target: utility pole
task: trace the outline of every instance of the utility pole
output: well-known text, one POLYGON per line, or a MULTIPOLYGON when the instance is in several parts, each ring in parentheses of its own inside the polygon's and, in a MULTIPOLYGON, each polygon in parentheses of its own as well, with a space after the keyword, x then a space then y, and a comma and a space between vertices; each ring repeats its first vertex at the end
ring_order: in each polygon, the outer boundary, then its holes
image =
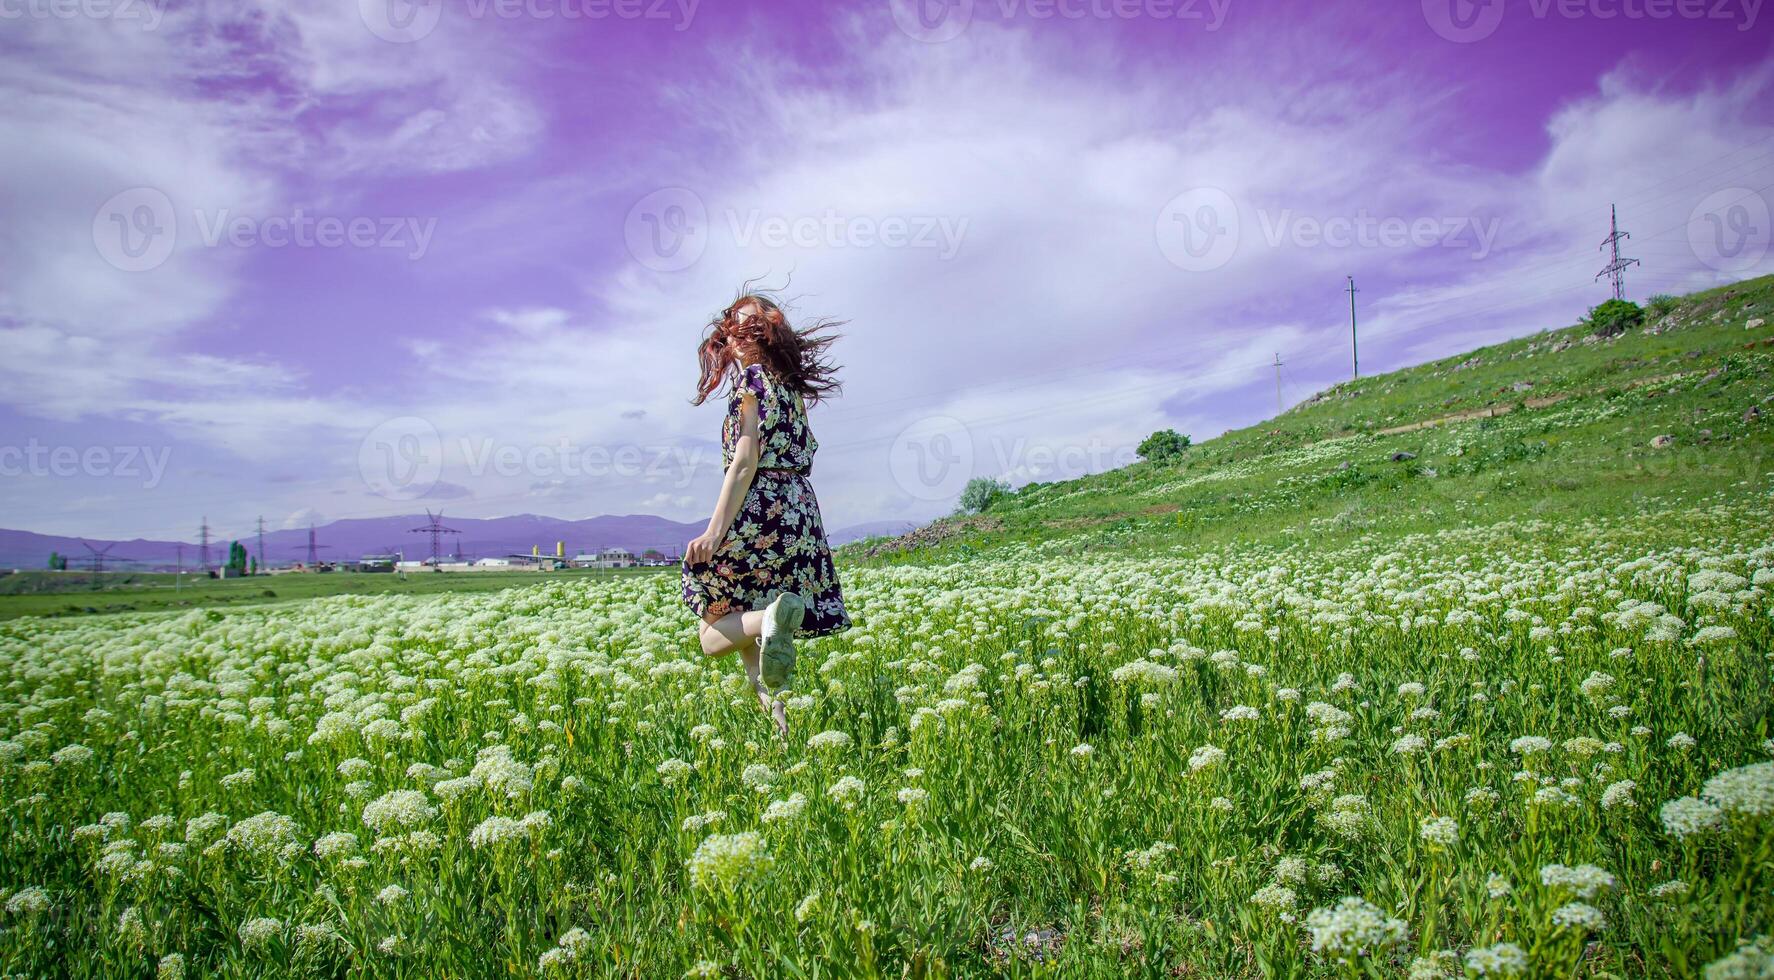
POLYGON ((1281 370, 1283 363, 1277 351, 1274 358, 1275 377, 1276 383, 1277 410, 1278 414, 1284 411, 1282 391, 1281 370))
POLYGON ((257 519, 257 549, 258 569, 262 573, 267 571, 264 549, 264 537, 265 527, 262 515, 257 519))
POLYGON ((1346 277, 1348 281, 1347 290, 1350 296, 1351 331, 1353 375, 1355 379, 1359 379, 1359 366, 1355 294, 1357 290, 1352 275, 1346 277))
POLYGON ((210 529, 205 515, 200 530, 200 566, 204 574, 208 574, 210 562, 210 529))
POLYGON ((175 586, 175 591, 179 590, 182 584, 183 563, 182 559, 183 553, 183 546, 180 542, 176 547, 175 586))
POLYGON ((1625 269, 1633 265, 1641 264, 1637 258, 1620 258, 1619 241, 1630 238, 1629 233, 1619 231, 1617 224, 1617 210, 1614 205, 1610 205, 1610 235, 1600 244, 1599 248, 1610 250, 1611 262, 1594 277, 1599 280, 1602 276, 1610 276, 1614 299, 1619 300, 1624 298, 1624 291, 1622 274, 1625 269))

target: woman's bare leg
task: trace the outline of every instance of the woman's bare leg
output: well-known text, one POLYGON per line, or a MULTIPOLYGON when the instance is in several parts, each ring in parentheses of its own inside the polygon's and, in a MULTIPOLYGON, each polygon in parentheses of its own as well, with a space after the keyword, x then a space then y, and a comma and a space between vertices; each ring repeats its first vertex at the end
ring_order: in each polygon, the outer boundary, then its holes
POLYGON ((704 654, 713 657, 750 648, 755 651, 757 641, 760 637, 765 615, 760 611, 732 612, 720 617, 706 616, 699 630, 699 636, 704 654))
POLYGON ((738 651, 746 674, 763 709, 775 722, 780 734, 786 737, 788 733, 785 706, 773 696, 761 678, 761 658, 758 643, 764 618, 761 611, 731 612, 721 617, 706 616, 698 632, 704 654, 713 657, 738 651))

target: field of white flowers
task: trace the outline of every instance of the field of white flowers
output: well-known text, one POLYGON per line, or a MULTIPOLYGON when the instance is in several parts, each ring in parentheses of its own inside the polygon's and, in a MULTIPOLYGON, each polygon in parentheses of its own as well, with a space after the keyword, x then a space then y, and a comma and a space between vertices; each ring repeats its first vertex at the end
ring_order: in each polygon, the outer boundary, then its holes
POLYGON ((700 660, 672 577, 422 598, 343 597, 229 612, 0 624, 0 969, 26 976, 986 976, 1771 976, 1759 935, 1774 932, 1774 765, 1769 738, 1774 554, 1766 500, 1578 527, 1523 523, 1326 551, 1261 547, 1204 555, 1064 559, 1017 551, 943 567, 849 568, 845 576, 857 629, 806 646, 789 707, 793 738, 778 742, 732 662, 700 660))

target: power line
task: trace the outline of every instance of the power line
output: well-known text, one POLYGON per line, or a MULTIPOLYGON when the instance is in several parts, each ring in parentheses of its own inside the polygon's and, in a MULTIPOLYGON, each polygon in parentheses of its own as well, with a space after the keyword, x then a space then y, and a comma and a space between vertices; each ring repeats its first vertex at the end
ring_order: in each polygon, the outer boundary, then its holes
POLYGON ((308 532, 307 551, 307 563, 310 570, 319 566, 318 550, 330 549, 331 545, 318 545, 315 525, 311 522, 308 532))
POLYGON ((434 566, 439 565, 441 558, 441 536, 445 534, 452 534, 461 535, 461 531, 441 525, 441 519, 443 515, 441 509, 434 515, 427 507, 426 511, 428 522, 425 526, 411 529, 409 533, 424 533, 429 534, 431 543, 431 561, 434 566))
POLYGON ((1611 204, 1610 209, 1610 234, 1601 244, 1599 248, 1610 250, 1611 262, 1594 277, 1599 280, 1604 275, 1610 277, 1615 301, 1624 299, 1623 271, 1630 266, 1640 264, 1638 259, 1634 258, 1621 259, 1618 242, 1630 238, 1630 234, 1619 230, 1617 223, 1617 208, 1611 204))
POLYGON ((105 560, 110 551, 116 546, 116 542, 107 545, 101 549, 96 549, 82 538, 81 543, 90 554, 86 560, 91 571, 96 574, 103 572, 105 560))

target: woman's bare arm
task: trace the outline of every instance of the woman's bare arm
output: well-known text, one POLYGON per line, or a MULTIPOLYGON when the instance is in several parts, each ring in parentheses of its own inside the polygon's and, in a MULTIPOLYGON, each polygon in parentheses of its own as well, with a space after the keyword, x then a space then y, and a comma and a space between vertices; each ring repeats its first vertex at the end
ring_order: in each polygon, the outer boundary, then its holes
POLYGON ((740 434, 736 442, 732 460, 726 471, 719 497, 704 534, 690 543, 686 550, 686 559, 693 563, 708 561, 727 535, 742 506, 755 477, 761 450, 758 405, 756 397, 748 393, 742 397, 740 434))

